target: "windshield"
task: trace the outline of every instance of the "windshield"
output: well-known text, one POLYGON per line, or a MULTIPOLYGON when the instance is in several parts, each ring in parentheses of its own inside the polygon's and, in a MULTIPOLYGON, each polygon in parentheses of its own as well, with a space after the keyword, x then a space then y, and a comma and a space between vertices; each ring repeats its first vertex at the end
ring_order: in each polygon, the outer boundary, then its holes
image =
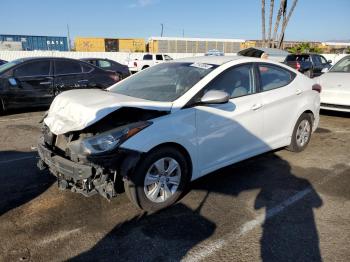
POLYGON ((11 61, 0 66, 0 74, 4 73, 6 71, 12 67, 22 62, 24 60, 22 59, 18 59, 11 61))
POLYGON ((167 102, 171 102, 182 96, 186 92, 217 66, 213 65, 198 63, 184 63, 178 62, 176 63, 165 63, 154 66, 138 73, 111 87, 109 91, 116 93, 143 99, 155 101, 167 102))
POLYGON ((350 56, 346 57, 337 62, 329 71, 330 72, 346 72, 350 73, 350 56))

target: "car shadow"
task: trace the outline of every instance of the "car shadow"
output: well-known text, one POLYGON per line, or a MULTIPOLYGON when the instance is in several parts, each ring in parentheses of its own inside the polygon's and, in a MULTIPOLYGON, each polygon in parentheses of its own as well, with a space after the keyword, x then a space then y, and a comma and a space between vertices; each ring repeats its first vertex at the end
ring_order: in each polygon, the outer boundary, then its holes
MULTIPOLYGON (((260 241, 261 257, 262 261, 322 261, 321 257, 318 234, 314 216, 313 209, 322 206, 322 200, 310 182, 306 179, 294 175, 288 162, 273 153, 268 153, 261 156, 256 157, 217 171, 192 183, 191 190, 205 192, 205 196, 199 201, 195 209, 185 204, 187 196, 179 203, 167 209, 150 214, 145 213, 130 220, 115 226, 105 237, 89 250, 71 259, 71 261, 168 261, 178 261, 186 257, 189 251, 205 240, 215 235, 219 229, 216 221, 208 218, 211 212, 217 212, 212 216, 228 218, 234 224, 237 217, 226 217, 232 207, 225 207, 226 203, 220 203, 218 207, 211 211, 208 207, 202 212, 203 205, 215 205, 208 200, 212 194, 219 194, 229 198, 228 203, 235 202, 240 194, 252 190, 259 190, 253 207, 248 207, 238 204, 236 213, 238 217, 241 209, 244 214, 244 209, 249 208, 253 210, 265 209, 264 221, 261 226, 263 231, 260 241)), ((317 172, 317 170, 302 170, 299 172, 317 172)), ((321 174, 328 171, 318 170, 321 174)), ((230 235, 233 232, 225 232, 230 235)))
POLYGON ((1 179, 0 188, 0 216, 11 210, 16 208, 30 201, 40 195, 50 187, 55 181, 54 176, 43 174, 42 172, 38 172, 38 169, 36 165, 37 161, 37 152, 0 151, 0 175, 1 179))
POLYGON ((5 111, 0 112, 0 116, 8 116, 21 114, 26 113, 32 113, 46 111, 48 110, 49 106, 43 106, 39 107, 24 108, 12 109, 8 109, 5 111))

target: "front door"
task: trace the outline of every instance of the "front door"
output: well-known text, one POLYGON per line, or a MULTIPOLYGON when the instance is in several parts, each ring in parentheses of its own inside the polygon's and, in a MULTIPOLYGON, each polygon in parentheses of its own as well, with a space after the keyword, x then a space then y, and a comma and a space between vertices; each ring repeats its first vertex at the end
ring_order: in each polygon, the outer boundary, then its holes
POLYGON ((13 78, 10 80, 9 91, 11 95, 8 100, 9 106, 10 107, 37 106, 49 105, 53 98, 53 78, 51 72, 51 64, 50 60, 40 60, 25 63, 15 68, 13 74, 13 78))
POLYGON ((201 169, 201 175, 206 174, 216 169, 260 153, 266 149, 261 138, 263 126, 263 114, 262 109, 261 94, 256 93, 256 81, 253 64, 246 64, 244 65, 231 67, 222 73, 205 87, 203 93, 209 90, 221 90, 229 93, 231 98, 228 103, 223 104, 196 106, 196 118, 198 154, 198 164, 201 169))

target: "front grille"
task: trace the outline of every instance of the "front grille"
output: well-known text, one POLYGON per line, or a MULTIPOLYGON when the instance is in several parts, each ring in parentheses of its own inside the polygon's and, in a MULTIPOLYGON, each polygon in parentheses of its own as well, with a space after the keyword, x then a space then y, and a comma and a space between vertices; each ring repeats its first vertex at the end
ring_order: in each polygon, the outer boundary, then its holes
POLYGON ((321 106, 332 108, 342 109, 346 109, 350 110, 350 106, 342 105, 338 105, 325 103, 321 103, 321 106))

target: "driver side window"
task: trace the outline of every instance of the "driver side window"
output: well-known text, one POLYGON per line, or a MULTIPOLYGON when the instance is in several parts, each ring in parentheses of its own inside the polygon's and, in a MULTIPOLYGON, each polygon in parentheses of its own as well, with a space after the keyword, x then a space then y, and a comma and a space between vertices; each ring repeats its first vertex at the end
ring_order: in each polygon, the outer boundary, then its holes
POLYGON ((244 65, 231 67, 223 72, 216 78, 207 85, 205 92, 212 90, 220 90, 228 93, 231 98, 239 97, 255 93, 254 74, 253 68, 252 64, 246 64, 244 65))

